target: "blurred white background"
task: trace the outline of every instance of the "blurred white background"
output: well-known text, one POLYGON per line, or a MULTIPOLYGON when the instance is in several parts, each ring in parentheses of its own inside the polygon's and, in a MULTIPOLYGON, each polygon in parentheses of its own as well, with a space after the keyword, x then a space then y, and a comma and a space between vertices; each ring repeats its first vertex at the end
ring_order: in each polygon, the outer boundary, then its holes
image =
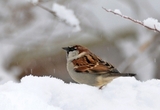
MULTIPOLYGON (((41 76, 47 75, 57 77, 64 80, 66 82, 72 81, 66 70, 66 57, 65 53, 61 48, 68 45, 79 44, 87 47, 94 53, 104 60, 109 62, 119 69, 120 72, 132 72, 137 74, 137 79, 142 80, 146 80, 154 78, 160 78, 160 34, 151 30, 145 28, 128 20, 112 14, 105 11, 102 7, 109 9, 119 9, 123 15, 127 15, 135 19, 142 21, 150 17, 160 20, 160 6, 159 8, 160 1, 158 0, 151 1, 147 0, 136 0, 132 1, 124 0, 53 0, 41 0, 37 3, 48 9, 52 10, 56 4, 65 8, 65 10, 70 10, 79 22, 76 26, 72 25, 64 20, 57 17, 53 14, 36 5, 33 5, 30 1, 24 0, 0 0, 0 52, 1 50, 0 59, 0 84, 4 83, 10 80, 19 81, 23 76, 31 74, 41 76), (75 29, 79 26, 78 30, 75 29)), ((74 19, 70 18, 72 23, 75 23, 74 19)), ((64 15, 64 17, 69 15, 64 15)))

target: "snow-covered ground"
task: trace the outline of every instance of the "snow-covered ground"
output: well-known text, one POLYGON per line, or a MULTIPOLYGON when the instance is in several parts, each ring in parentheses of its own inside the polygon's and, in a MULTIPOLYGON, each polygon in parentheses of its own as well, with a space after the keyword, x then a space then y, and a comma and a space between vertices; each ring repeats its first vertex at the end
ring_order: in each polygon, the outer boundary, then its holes
POLYGON ((160 94, 159 96, 160 90, 160 80, 155 80, 155 79, 144 82, 137 81, 135 78, 118 78, 114 80, 100 91, 97 87, 92 87, 87 85, 71 83, 69 84, 64 83, 62 80, 50 77, 41 77, 31 76, 27 76, 22 79, 20 83, 8 82, 0 86, 0 109, 3 110, 160 110, 160 94))

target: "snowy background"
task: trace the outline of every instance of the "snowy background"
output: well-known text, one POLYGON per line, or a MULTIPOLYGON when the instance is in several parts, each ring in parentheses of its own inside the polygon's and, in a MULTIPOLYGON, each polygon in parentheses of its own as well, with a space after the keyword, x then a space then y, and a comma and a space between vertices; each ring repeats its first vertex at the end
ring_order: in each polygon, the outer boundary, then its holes
POLYGON ((121 1, 115 0, 84 0, 86 1, 78 0, 11 0, 1 0, 0 3, 0 55, 0 109, 7 110, 44 109, 60 110, 64 109, 68 110, 75 109, 96 109, 101 108, 102 110, 107 108, 115 110, 119 109, 140 110, 144 109, 149 110, 159 110, 160 108, 158 103, 160 99, 158 93, 160 93, 159 87, 160 85, 159 78, 160 80, 160 33, 148 29, 111 13, 106 12, 102 7, 112 10, 117 13, 122 14, 141 21, 146 25, 152 27, 160 28, 160 17, 159 8, 160 1, 158 0, 151 1, 147 0, 143 1, 136 0, 132 1, 122 0, 121 1), (91 86, 75 84, 66 71, 66 57, 65 53, 61 48, 72 44, 79 44, 87 47, 94 53, 104 60, 110 62, 122 72, 132 72, 137 74, 136 79, 132 78, 118 78, 101 90, 91 86), (38 76, 47 76, 45 77, 36 77, 38 76), (30 74, 31 76, 23 77, 30 74))
POLYGON ((66 64, 65 53, 60 47, 76 44, 79 44, 87 47, 94 53, 104 60, 109 62, 117 67, 120 72, 130 72, 137 73, 137 79, 144 81, 154 78, 160 78, 159 70, 160 58, 160 40, 159 33, 152 30, 149 30, 139 25, 120 17, 107 12, 103 8, 110 9, 118 13, 126 15, 141 21, 148 26, 159 28, 159 4, 158 0, 151 2, 147 0, 144 2, 136 0, 134 1, 128 1, 124 0, 120 1, 114 0, 107 0, 109 1, 101 0, 97 1, 93 0, 83 1, 76 1, 72 0, 68 1, 58 0, 59 1, 49 0, 7 0, 3 1, 0 1, 0 12, 1 10, 0 19, 0 34, 1 32, 0 41, 1 58, 0 61, 0 83, 2 84, 11 80, 18 81, 24 76, 32 74, 38 76, 49 75, 62 79, 66 82, 72 81, 66 70, 66 64))

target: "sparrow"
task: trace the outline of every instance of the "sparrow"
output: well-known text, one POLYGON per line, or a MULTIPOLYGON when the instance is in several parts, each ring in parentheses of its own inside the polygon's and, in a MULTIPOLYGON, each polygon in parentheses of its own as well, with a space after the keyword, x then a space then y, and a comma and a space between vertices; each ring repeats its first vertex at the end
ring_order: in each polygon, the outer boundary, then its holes
POLYGON ((80 45, 73 45, 75 46, 63 47, 62 49, 66 50, 67 54, 67 70, 72 79, 76 82, 81 84, 85 84, 98 87, 101 89, 101 88, 109 83, 114 79, 123 76, 134 76, 137 74, 131 73, 120 73, 114 66, 109 63, 104 61, 87 49, 87 48, 80 45))

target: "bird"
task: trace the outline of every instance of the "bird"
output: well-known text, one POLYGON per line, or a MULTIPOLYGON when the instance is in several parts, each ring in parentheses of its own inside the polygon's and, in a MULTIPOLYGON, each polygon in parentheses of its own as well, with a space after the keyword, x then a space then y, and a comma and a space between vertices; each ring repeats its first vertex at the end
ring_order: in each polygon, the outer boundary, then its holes
POLYGON ((74 46, 62 47, 66 52, 67 66, 67 70, 72 79, 76 82, 82 84, 86 84, 91 86, 95 86, 99 88, 100 89, 104 86, 111 82, 114 79, 120 77, 131 77, 137 75, 134 73, 120 73, 113 65, 109 63, 104 61, 94 54, 88 49, 87 48, 80 45, 72 45, 74 46))

